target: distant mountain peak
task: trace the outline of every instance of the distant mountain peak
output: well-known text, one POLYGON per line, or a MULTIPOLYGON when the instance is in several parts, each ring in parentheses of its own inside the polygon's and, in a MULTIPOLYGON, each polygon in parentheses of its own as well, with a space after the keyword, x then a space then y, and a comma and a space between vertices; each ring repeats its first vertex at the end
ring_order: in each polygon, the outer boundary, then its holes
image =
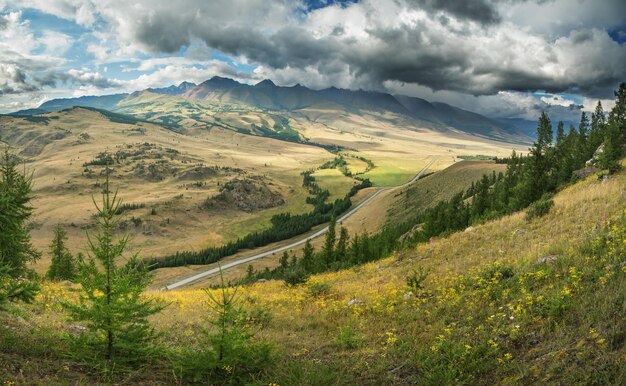
POLYGON ((230 78, 218 76, 213 76, 207 81, 212 82, 219 82, 236 83, 240 83, 230 78))
POLYGON ((197 86, 196 84, 186 81, 182 81, 178 86, 172 85, 167 87, 159 88, 148 88, 146 91, 159 94, 178 95, 182 94, 186 92, 190 89, 197 86))
POLYGON ((227 88, 241 86, 242 84, 230 78, 228 78, 217 76, 213 76, 213 77, 199 85, 200 86, 205 86, 223 88, 227 88))
POLYGON ((274 87, 276 86, 274 82, 272 80, 268 79, 264 79, 264 80, 256 84, 255 87, 274 87))

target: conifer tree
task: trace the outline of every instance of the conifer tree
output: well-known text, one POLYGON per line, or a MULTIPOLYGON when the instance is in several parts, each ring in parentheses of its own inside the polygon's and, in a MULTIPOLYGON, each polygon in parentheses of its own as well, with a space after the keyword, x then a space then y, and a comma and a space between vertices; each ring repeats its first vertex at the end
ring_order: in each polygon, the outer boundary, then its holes
POLYGON ((578 130, 579 132, 579 136, 581 139, 582 144, 586 141, 589 130, 589 120, 586 113, 584 111, 581 113, 581 117, 578 130))
POLYGON ((13 278, 26 276, 33 273, 27 268, 27 264, 35 261, 40 258, 40 253, 33 248, 30 239, 30 235, 26 227, 27 222, 32 214, 32 209, 30 205, 32 188, 32 178, 18 171, 16 158, 5 148, 0 165, 0 211, 4 218, 0 224, 0 264, 5 267, 13 278))
POLYGON ((557 125, 556 144, 557 148, 560 144, 562 144, 565 138, 564 128, 564 124, 563 121, 559 121, 557 125))
POLYGON ((333 215, 329 224, 328 229, 326 233, 324 244, 322 248, 322 256, 323 264, 327 266, 334 261, 334 256, 336 237, 336 220, 333 215))
POLYGON ((337 242, 336 248, 335 252, 336 260, 344 260, 346 257, 346 253, 348 245, 349 236, 348 231, 344 226, 340 227, 339 238, 337 242))
POLYGON ((312 272, 314 268, 314 249, 312 245, 311 244, 310 240, 307 240, 303 249, 303 250, 302 264, 306 272, 312 272))
POLYGON ((524 185, 524 193, 520 196, 522 207, 540 198, 544 191, 550 189, 549 182, 549 175, 548 171, 551 166, 550 153, 550 148, 553 138, 552 126, 548 115, 543 111, 539 119, 537 131, 537 139, 530 150, 530 155, 528 161, 528 171, 527 178, 524 185))
POLYGON ((280 265, 283 270, 286 270, 289 266, 289 255, 287 251, 284 251, 284 252, 279 261, 280 265))
POLYGON ((609 122, 606 126, 605 131, 605 136, 603 152, 599 155, 599 163, 600 167, 607 170, 611 174, 620 169, 620 159, 624 153, 622 146, 621 137, 619 126, 615 121, 609 120, 609 122))
POLYGON ((265 370, 273 365, 272 346, 267 343, 259 342, 254 340, 254 331, 238 294, 238 287, 230 287, 225 283, 221 267, 218 263, 220 271, 220 288, 215 291, 204 289, 209 299, 208 305, 210 310, 208 322, 211 328, 205 329, 200 339, 200 348, 184 349, 177 365, 183 379, 188 379, 194 384, 200 383, 205 384, 231 385, 258 384, 258 377, 265 370))
POLYGON ((361 256, 360 253, 360 238, 358 234, 355 234, 350 243, 350 245, 348 249, 348 253, 350 264, 357 264, 362 262, 361 256))
POLYGON ((604 134, 606 123, 606 116, 603 109, 602 105, 599 100, 594 112, 592 113, 591 126, 588 142, 588 154, 590 158, 599 146, 600 146, 604 138, 604 134))
POLYGON ((608 121, 605 129, 604 150, 600 157, 600 163, 601 167, 608 169, 609 173, 613 173, 620 168, 620 161, 624 154, 624 145, 626 141, 626 83, 622 82, 618 90, 614 92, 616 99, 616 104, 609 114, 608 121))
POLYGON ((32 179, 24 174, 17 171, 17 162, 6 148, 4 154, 0 160, 0 309, 6 302, 13 301, 31 302, 40 288, 34 278, 34 273, 27 267, 27 263, 35 261, 40 255, 32 246, 26 225, 32 213, 32 209, 29 204, 31 199, 32 179))
POLYGON ((51 264, 47 273, 47 277, 51 280, 65 280, 74 281, 76 273, 75 259, 65 245, 65 241, 67 240, 67 233, 58 223, 54 230, 54 236, 50 245, 51 259, 51 264))
POLYGON ((72 353, 78 359, 85 360, 89 365, 98 366, 110 374, 116 369, 134 365, 146 360, 153 351, 150 341, 154 333, 146 318, 162 310, 162 306, 151 300, 144 299, 142 295, 150 281, 149 273, 145 267, 140 267, 137 255, 133 255, 123 264, 122 259, 129 238, 127 234, 118 240, 114 241, 115 215, 121 203, 116 194, 109 191, 109 170, 107 165, 104 187, 101 204, 94 202, 97 212, 98 232, 93 239, 89 237, 89 246, 90 252, 86 258, 82 258, 78 261, 77 280, 81 285, 78 302, 74 303, 67 302, 63 304, 74 320, 86 322, 87 331, 78 337, 70 336, 73 347, 72 353))

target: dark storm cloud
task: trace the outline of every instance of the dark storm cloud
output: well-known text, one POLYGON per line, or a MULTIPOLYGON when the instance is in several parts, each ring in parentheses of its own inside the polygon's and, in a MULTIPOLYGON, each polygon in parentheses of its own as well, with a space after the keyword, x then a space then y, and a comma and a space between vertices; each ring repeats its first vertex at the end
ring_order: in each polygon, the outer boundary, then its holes
POLYGON ((503 29, 499 35, 486 27, 501 22, 498 5, 525 2, 521 0, 478 0, 456 1, 434 0, 395 1, 393 6, 419 8, 430 13, 439 13, 438 17, 409 23, 379 23, 376 19, 378 2, 354 5, 367 8, 364 13, 369 21, 365 30, 367 37, 349 36, 347 24, 333 23, 325 34, 313 34, 310 25, 252 17, 269 13, 266 9, 232 19, 225 18, 231 10, 225 10, 188 7, 177 13, 161 9, 145 14, 136 14, 132 25, 135 39, 154 52, 172 53, 188 45, 191 39, 199 38, 210 47, 232 56, 241 57, 272 70, 314 71, 320 76, 343 73, 352 77, 353 86, 382 89, 385 81, 393 81, 421 84, 435 90, 450 90, 479 95, 495 93, 500 90, 561 92, 575 88, 584 93, 595 94, 608 93, 605 86, 612 86, 626 75, 625 67, 612 65, 624 57, 624 49, 610 46, 597 30, 577 30, 555 42, 539 41, 532 35, 498 26, 487 27, 503 29), (586 52, 589 57, 581 57, 580 52, 588 51, 589 45, 605 45, 603 53, 586 52), (581 62, 596 62, 593 69, 581 62), (450 17, 458 21, 451 24, 450 17))
POLYGON ((197 36, 204 40, 207 45, 234 56, 244 56, 251 60, 277 69, 289 67, 305 67, 309 65, 317 65, 325 62, 335 57, 341 56, 342 45, 335 38, 322 38, 316 39, 312 37, 310 32, 300 27, 294 26, 288 26, 280 29, 273 34, 268 36, 257 30, 247 27, 230 27, 222 28, 218 26, 206 27, 202 26, 194 31, 197 36))
POLYGON ((174 13, 157 13, 145 18, 141 18, 137 20, 136 34, 135 38, 155 52, 172 53, 176 52, 183 46, 189 45, 190 41, 190 35, 187 27, 193 22, 188 17, 174 13))
POLYGON ((501 18, 494 2, 486 0, 407 0, 411 6, 430 11, 442 11, 463 20, 469 20, 483 24, 494 24, 500 22, 501 18))
MULTIPOLYGON (((423 86, 433 90, 444 90, 476 95, 491 95, 503 90, 523 91, 574 92, 588 96, 609 96, 616 83, 626 79, 626 47, 607 34, 603 21, 612 15, 626 14, 623 1, 607 0, 601 9, 592 0, 582 0, 572 3, 562 0, 366 0, 350 5, 323 7, 312 11, 301 1, 231 0, 181 0, 174 2, 170 0, 103 0, 90 2, 98 18, 106 26, 107 36, 121 47, 119 57, 137 52, 173 54, 193 44, 206 44, 206 52, 193 57, 197 60, 210 59, 213 48, 234 59, 256 67, 265 76, 281 80, 283 84, 301 83, 318 87, 337 85, 353 88, 385 89, 385 83, 396 82, 423 86), (559 33, 548 33, 529 27, 532 23, 564 26, 555 29, 559 33)), ((120 81, 110 80, 97 73, 81 71, 48 74, 49 66, 33 77, 21 63, 19 67, 26 75, 24 82, 40 87, 61 83, 108 88, 115 87, 120 81)), ((12 80, 6 84, 15 88, 21 83, 12 80)), ((162 69, 167 65, 162 63, 155 67, 162 69)))

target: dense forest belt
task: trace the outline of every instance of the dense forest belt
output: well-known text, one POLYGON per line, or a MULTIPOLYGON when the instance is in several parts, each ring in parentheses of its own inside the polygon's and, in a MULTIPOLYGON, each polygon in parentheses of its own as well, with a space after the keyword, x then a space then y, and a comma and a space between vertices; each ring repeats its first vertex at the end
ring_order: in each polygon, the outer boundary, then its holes
POLYGON ((210 247, 197 251, 181 251, 172 255, 144 260, 143 266, 151 270, 159 268, 184 266, 185 265, 202 265, 214 263, 243 249, 252 249, 300 235, 309 231, 315 226, 329 222, 331 218, 336 218, 347 211, 352 205, 351 197, 355 195, 359 190, 372 186, 371 182, 367 179, 361 180, 351 188, 344 198, 338 199, 331 203, 326 202, 330 194, 327 190, 323 190, 316 184, 312 169, 303 172, 303 186, 307 188, 310 195, 307 199, 307 203, 313 205, 314 209, 308 213, 297 215, 286 213, 279 214, 272 217, 270 228, 257 232, 253 232, 219 247, 210 247))
MULTIPOLYGON (((323 235, 329 230, 327 226, 308 236, 284 246, 278 247, 268 251, 241 258, 221 266, 221 270, 226 270, 230 268, 280 252, 291 249, 295 247, 303 244, 308 241, 323 235)), ((358 205, 347 213, 337 219, 338 224, 342 222, 351 216, 383 192, 388 190, 406 186, 414 182, 424 174, 436 160, 434 157, 411 181, 397 187, 379 189, 358 205)), ((176 282, 170 284, 164 287, 166 289, 174 289, 188 284, 203 278, 212 276, 219 273, 220 268, 213 268, 176 282)))

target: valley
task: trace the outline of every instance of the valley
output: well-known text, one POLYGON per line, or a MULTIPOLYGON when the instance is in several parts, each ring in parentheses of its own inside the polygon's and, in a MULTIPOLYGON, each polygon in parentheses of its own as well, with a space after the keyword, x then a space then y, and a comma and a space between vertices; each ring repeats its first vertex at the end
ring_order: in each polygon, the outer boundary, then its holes
POLYGON ((200 386, 425 386, 626 385, 626 2, 622 0, 447 1, 437 0, 188 0, 182 1, 0 0, 0 386, 200 386))
MULTIPOLYGON (((92 229, 93 195, 100 191, 107 154, 112 158, 112 184, 130 209, 121 214, 120 229, 131 234, 130 251, 152 258, 224 244, 268 227, 272 216, 282 213, 301 214, 312 208, 306 203, 307 191, 302 186, 302 172, 316 169, 340 155, 347 165, 343 171, 336 167, 316 170, 313 175, 320 187, 329 191, 328 203, 341 198, 361 179, 369 179, 377 187, 393 187, 406 183, 435 156, 438 161, 429 168, 434 171, 444 169, 468 154, 508 155, 511 150, 524 151, 524 145, 476 136, 472 133, 448 129, 398 112, 393 108, 385 110, 357 93, 353 108, 345 109, 346 102, 325 102, 308 89, 299 91, 311 100, 292 110, 269 110, 285 106, 266 105, 272 98, 252 104, 245 98, 233 96, 219 86, 200 99, 180 94, 162 94, 148 90, 130 95, 45 102, 43 109, 65 108, 58 111, 34 115, 0 116, 0 138, 16 149, 33 175, 36 211, 31 229, 34 246, 45 253, 34 268, 42 274, 50 263, 46 251, 55 225, 60 223, 69 234, 68 244, 73 252, 85 252, 85 232, 92 229), (232 185, 241 191, 230 193, 232 185)), ((379 220, 350 223, 350 232, 376 231, 386 223, 384 217, 374 216, 379 220)), ((212 78, 199 88, 207 91, 210 85, 233 82, 212 78)), ((258 85, 252 89, 270 87, 277 94, 295 91, 270 85, 258 85)), ((353 198, 355 206, 371 191, 367 189, 353 198)), ((160 274, 156 277, 172 277, 172 273, 160 274)), ((276 261, 263 263, 272 267, 276 261)), ((235 90, 245 87, 237 84, 235 90)))

